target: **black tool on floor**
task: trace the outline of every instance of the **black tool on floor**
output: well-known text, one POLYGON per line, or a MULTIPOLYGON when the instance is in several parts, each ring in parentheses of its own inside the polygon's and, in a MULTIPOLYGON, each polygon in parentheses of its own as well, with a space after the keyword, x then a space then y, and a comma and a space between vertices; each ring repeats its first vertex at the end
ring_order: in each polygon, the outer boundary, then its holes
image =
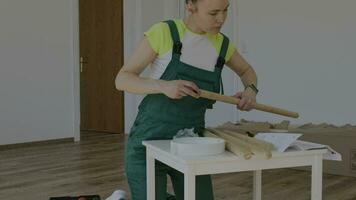
POLYGON ((72 197, 68 196, 58 197, 50 197, 49 200, 101 200, 100 196, 98 195, 84 195, 82 196, 72 197))

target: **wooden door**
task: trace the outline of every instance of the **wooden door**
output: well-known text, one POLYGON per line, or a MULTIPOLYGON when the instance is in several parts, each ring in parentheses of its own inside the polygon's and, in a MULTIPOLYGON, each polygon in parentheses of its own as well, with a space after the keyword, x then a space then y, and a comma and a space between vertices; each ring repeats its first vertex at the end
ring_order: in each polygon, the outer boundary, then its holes
POLYGON ((114 81, 116 75, 123 63, 123 0, 79 0, 80 34, 80 47, 81 65, 80 86, 81 92, 80 96, 81 100, 81 130, 117 133, 124 133, 124 99, 123 92, 116 91, 114 81))

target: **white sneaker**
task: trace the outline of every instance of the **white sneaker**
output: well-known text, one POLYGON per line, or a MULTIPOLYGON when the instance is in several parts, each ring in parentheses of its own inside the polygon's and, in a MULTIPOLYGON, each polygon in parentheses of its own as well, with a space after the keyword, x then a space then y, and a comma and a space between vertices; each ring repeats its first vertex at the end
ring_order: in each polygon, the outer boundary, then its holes
POLYGON ((113 192, 111 196, 110 196, 105 200, 125 200, 126 194, 126 192, 122 190, 117 190, 113 192))

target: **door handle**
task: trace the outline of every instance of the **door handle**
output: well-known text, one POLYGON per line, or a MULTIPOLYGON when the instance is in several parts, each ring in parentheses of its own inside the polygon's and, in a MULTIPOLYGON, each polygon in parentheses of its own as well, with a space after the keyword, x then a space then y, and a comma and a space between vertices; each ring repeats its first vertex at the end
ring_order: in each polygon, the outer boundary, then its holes
POLYGON ((84 64, 88 63, 85 61, 84 60, 84 59, 81 55, 80 60, 80 72, 83 72, 84 68, 84 64))

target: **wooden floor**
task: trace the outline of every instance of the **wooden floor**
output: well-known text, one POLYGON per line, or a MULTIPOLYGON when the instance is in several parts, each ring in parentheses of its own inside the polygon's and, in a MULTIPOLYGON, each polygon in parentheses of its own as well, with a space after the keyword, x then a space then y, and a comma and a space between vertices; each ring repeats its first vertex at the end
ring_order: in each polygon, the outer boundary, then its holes
MULTIPOLYGON (((83 135, 80 143, 74 143, 70 141, 65 141, 0 147, 0 200, 46 200, 52 196, 64 196, 71 195, 75 196, 89 194, 98 194, 104 199, 117 189, 128 190, 123 168, 124 160, 124 135, 114 135, 102 133, 87 133, 83 135)), ((263 171, 263 200, 310 200, 310 184, 311 180, 309 171, 301 171, 289 169, 280 169, 263 171)), ((217 175, 213 176, 214 189, 216 200, 252 200, 252 172, 238 173, 217 175)), ((323 200, 356 200, 356 178, 323 174, 323 200)))

